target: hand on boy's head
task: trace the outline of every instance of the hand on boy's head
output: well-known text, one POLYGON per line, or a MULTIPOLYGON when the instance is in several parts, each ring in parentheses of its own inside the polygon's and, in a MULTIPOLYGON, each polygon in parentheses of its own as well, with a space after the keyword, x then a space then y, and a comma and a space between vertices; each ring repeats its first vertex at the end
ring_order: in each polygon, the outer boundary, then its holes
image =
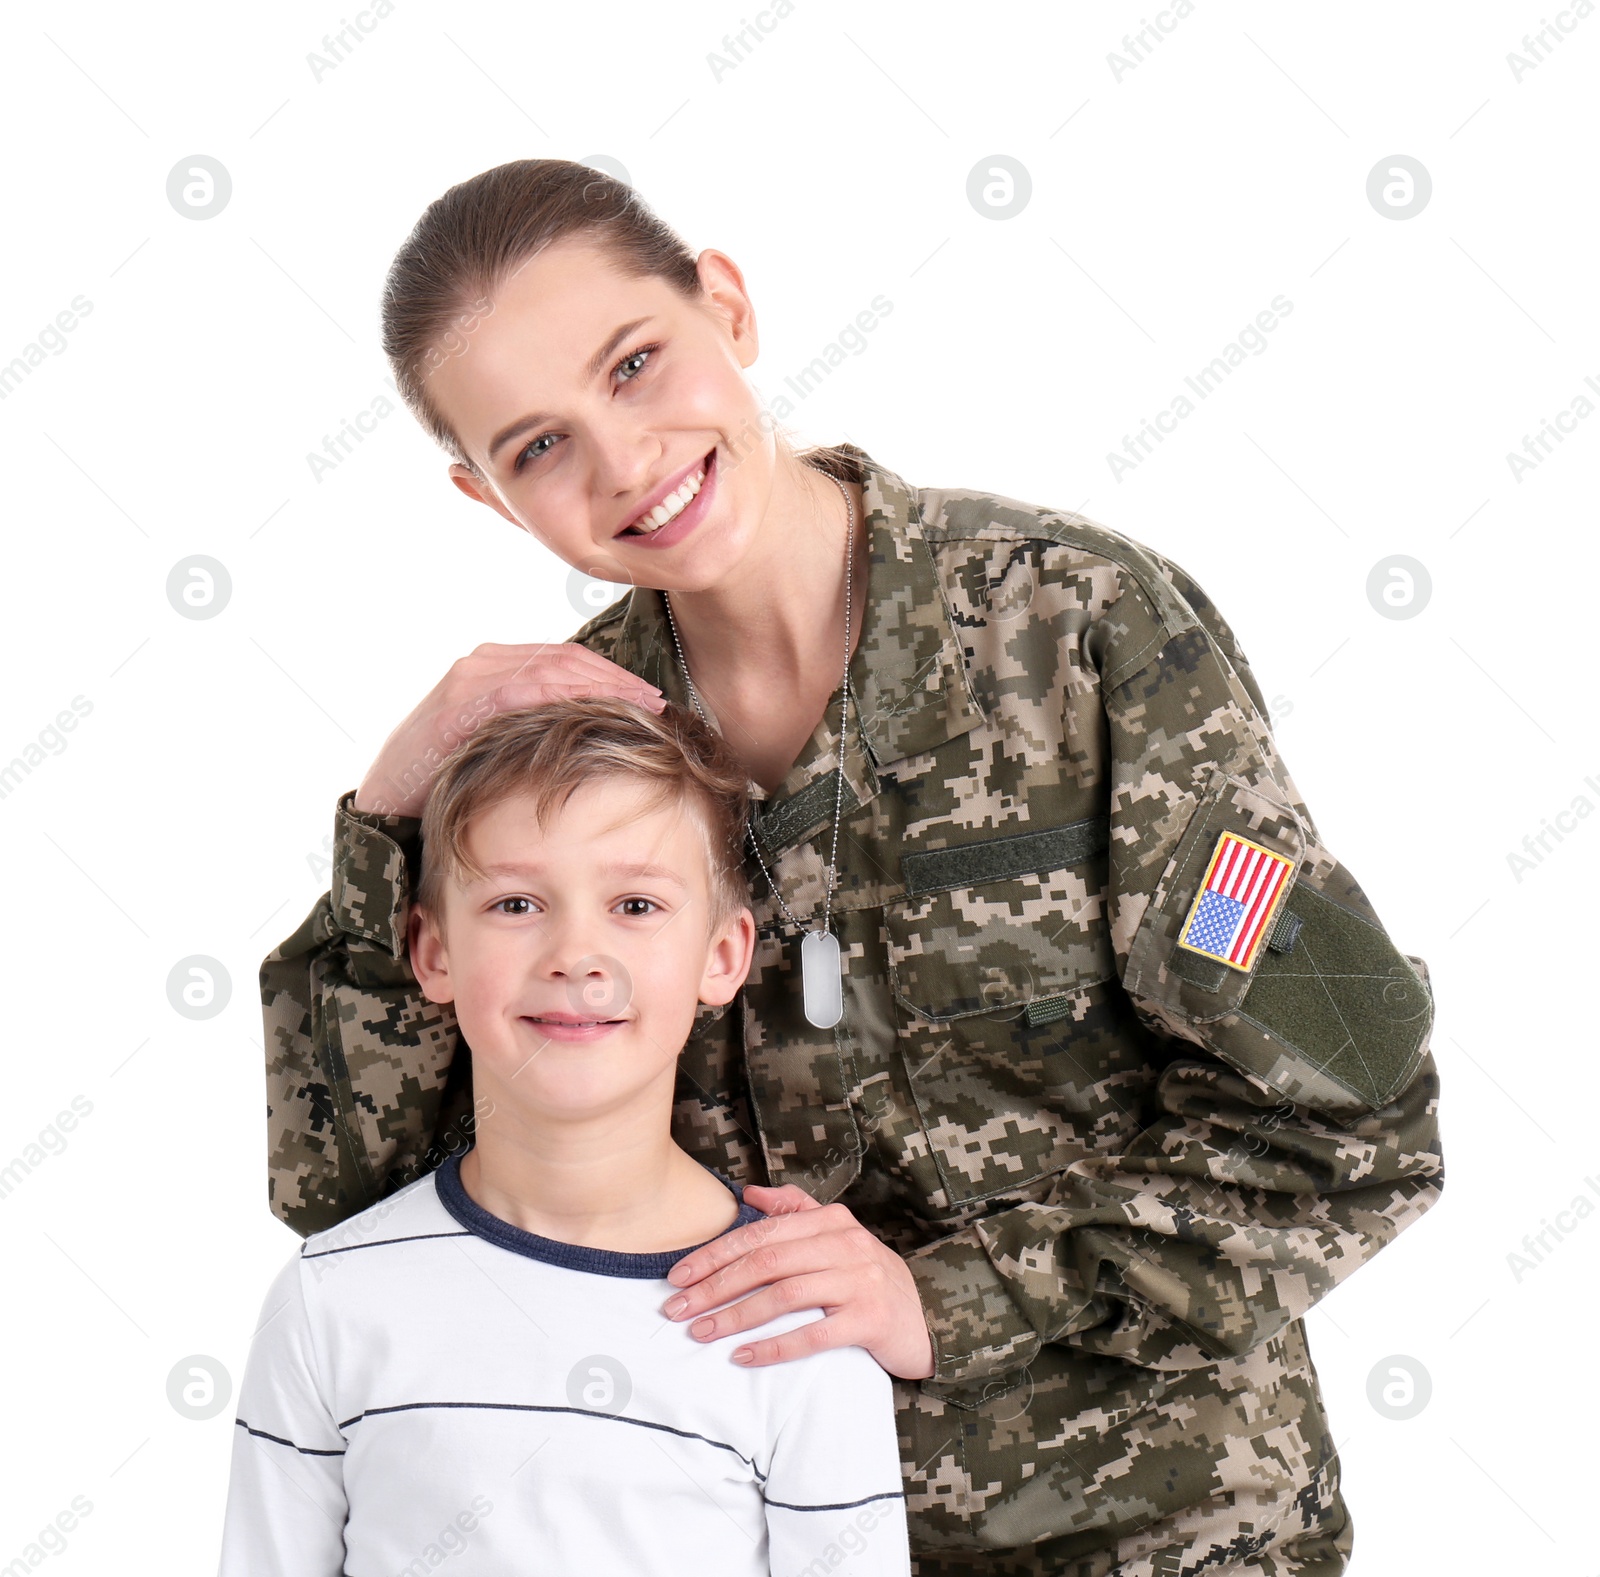
POLYGON ((485 642, 458 660, 389 737, 358 788, 353 809, 420 817, 427 797, 427 785, 418 785, 417 763, 441 760, 486 717, 573 696, 616 696, 660 714, 668 703, 661 689, 590 649, 575 643, 540 642, 510 645, 485 642))
POLYGON ((728 1232, 688 1254, 674 1266, 667 1279, 684 1290, 665 1301, 662 1312, 677 1322, 693 1318, 701 1309, 718 1308, 716 1313, 697 1320, 689 1329, 696 1339, 708 1340, 755 1327, 793 1308, 822 1307, 826 1317, 736 1350, 733 1359, 753 1365, 786 1361, 834 1346, 861 1345, 889 1374, 907 1379, 929 1378, 935 1371, 935 1352, 914 1278, 904 1259, 869 1231, 841 1203, 822 1205, 793 1184, 776 1187, 745 1185, 744 1198, 768 1217, 728 1232), (751 1293, 725 1308, 716 1307, 743 1293, 751 1293))

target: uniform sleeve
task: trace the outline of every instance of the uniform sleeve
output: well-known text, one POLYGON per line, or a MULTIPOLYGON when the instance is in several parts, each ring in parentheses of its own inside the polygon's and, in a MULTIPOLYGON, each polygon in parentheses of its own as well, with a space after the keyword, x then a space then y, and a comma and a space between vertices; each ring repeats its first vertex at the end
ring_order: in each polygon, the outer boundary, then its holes
POLYGON ((344 1570, 347 1503, 343 1481, 344 1439, 329 1409, 304 1301, 298 1254, 279 1274, 265 1298, 240 1387, 218 1577, 333 1577, 344 1570))
POLYGON ((764 1491, 771 1577, 801 1577, 824 1571, 844 1577, 910 1577, 909 1539, 891 1378, 863 1348, 851 1346, 827 1349, 783 1366, 782 1380, 792 1385, 792 1401, 774 1442, 764 1491))
MULTIPOLYGON (((1442 1189, 1435 1066, 1428 1045, 1433 1011, 1426 964, 1397 950, 1351 872, 1326 848, 1274 745, 1257 688, 1229 630, 1196 585, 1173 566, 1145 559, 1085 643, 1099 674, 1107 737, 1110 854, 1106 909, 1118 974, 1146 1040, 1151 1078, 1123 1153, 1082 1159, 1061 1172, 1041 1200, 998 1210, 908 1256, 937 1350, 933 1385, 1016 1376, 1048 1341, 1156 1369, 1184 1369, 1243 1354, 1281 1331, 1432 1206, 1442 1189), (1249 857, 1273 889, 1257 911, 1248 887, 1240 911, 1204 896, 1223 859, 1249 857), (1232 963, 1218 956, 1238 915, 1240 946, 1232 963)), ((1414 820, 1397 800, 1398 824, 1414 820)))
POLYGON ((272 1211, 303 1236, 337 1224, 428 1171, 466 1143, 471 1130, 470 1053, 456 1056, 460 1038, 453 1007, 428 1001, 414 977, 406 949, 406 924, 420 858, 420 818, 353 811, 354 790, 341 797, 336 812, 331 886, 296 931, 263 960, 260 970, 267 1068, 268 1188, 272 1211))

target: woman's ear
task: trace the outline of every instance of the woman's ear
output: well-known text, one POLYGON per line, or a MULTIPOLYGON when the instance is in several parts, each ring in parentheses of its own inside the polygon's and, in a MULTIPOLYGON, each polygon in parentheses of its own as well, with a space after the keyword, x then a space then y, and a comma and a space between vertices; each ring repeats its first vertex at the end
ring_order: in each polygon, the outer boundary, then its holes
POLYGON ((445 943, 432 914, 413 902, 407 924, 409 956, 413 972, 427 999, 436 1003, 447 1003, 454 1000, 454 991, 449 972, 445 943))
POLYGON ((743 368, 753 365, 759 354, 759 342, 754 309, 741 271, 731 257, 715 248, 706 248, 697 255, 697 268, 702 289, 710 310, 722 319, 743 368))
POLYGON ((468 468, 454 461, 448 468, 448 475, 456 487, 469 497, 488 506, 520 531, 527 529, 513 516, 494 492, 468 468))
POLYGON ((753 954, 755 927, 751 910, 742 906, 723 926, 712 942, 699 990, 699 1000, 705 1004, 719 1006, 729 1003, 747 979, 753 954))

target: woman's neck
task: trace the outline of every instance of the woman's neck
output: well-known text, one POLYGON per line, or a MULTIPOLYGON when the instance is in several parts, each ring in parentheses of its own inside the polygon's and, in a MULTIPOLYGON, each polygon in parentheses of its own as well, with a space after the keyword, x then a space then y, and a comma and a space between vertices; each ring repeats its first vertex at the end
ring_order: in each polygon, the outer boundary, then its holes
MULTIPOLYGON (((803 464, 796 479, 780 468, 759 539, 734 572, 711 589, 670 592, 671 608, 693 681, 758 782, 770 789, 784 774, 839 685, 844 669, 845 500, 833 478, 803 464)), ((861 485, 848 483, 854 524, 850 637, 852 653, 860 638, 867 588, 866 533, 861 485)))

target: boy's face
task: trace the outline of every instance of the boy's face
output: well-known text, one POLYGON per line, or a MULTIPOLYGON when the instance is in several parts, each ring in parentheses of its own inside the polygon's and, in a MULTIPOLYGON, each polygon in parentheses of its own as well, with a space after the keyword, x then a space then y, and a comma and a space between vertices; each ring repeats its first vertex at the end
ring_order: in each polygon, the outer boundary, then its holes
POLYGON ((748 973, 755 932, 750 912, 743 908, 709 935, 710 875, 704 838, 693 808, 676 801, 646 812, 643 785, 605 777, 579 788, 541 830, 526 795, 507 800, 476 818, 467 832, 468 852, 487 876, 446 887, 445 940, 428 914, 412 912, 409 956, 429 1000, 454 1003, 462 1034, 472 1049, 477 1093, 570 1120, 613 1115, 645 1093, 670 1103, 676 1063, 700 1003, 730 1002, 748 973))

